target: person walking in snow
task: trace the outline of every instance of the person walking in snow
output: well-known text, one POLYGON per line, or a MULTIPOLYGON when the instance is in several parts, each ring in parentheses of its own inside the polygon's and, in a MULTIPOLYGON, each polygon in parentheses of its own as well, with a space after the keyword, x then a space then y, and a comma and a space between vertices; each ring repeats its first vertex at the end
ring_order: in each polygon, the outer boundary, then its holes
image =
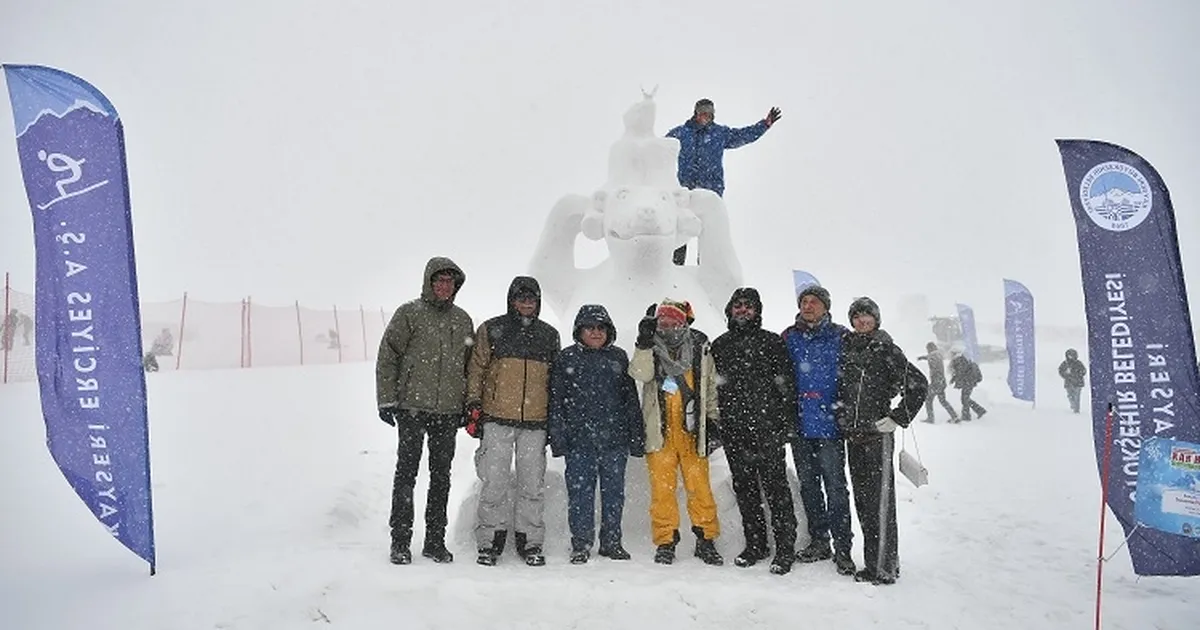
POLYGON ((512 281, 507 294, 507 313, 485 321, 478 329, 468 369, 467 396, 468 418, 478 418, 483 436, 476 457, 477 471, 481 480, 475 529, 479 565, 496 565, 503 551, 511 527, 516 551, 528 566, 544 566, 543 546, 545 531, 543 517, 550 368, 560 349, 560 336, 553 327, 539 319, 542 297, 539 283, 533 277, 519 276, 512 281), (510 490, 515 458, 516 496, 510 490))
POLYGON ((838 391, 838 361, 846 328, 833 322, 829 313, 831 298, 827 289, 817 285, 804 287, 797 298, 798 308, 795 324, 784 330, 782 336, 794 366, 796 398, 798 402, 797 435, 791 446, 797 472, 810 541, 796 558, 808 564, 832 558, 840 575, 853 575, 856 569, 851 556, 852 538, 849 490, 845 474, 846 460, 845 444, 835 416, 838 391))
POLYGON ((757 289, 747 287, 735 290, 725 308, 728 330, 713 341, 711 350, 716 370, 721 376, 717 388, 721 425, 721 439, 729 465, 746 543, 745 550, 734 559, 737 566, 748 567, 769 557, 763 494, 769 503, 776 553, 769 569, 771 573, 781 575, 790 572, 794 560, 797 523, 786 469, 785 446, 795 435, 796 401, 793 363, 781 336, 762 329, 762 302, 757 289))
MULTIPOLYGON (((693 116, 684 123, 670 130, 665 136, 679 140, 678 167, 677 177, 680 185, 687 189, 706 188, 723 197, 724 187, 723 155, 725 150, 735 149, 758 140, 771 126, 781 118, 781 110, 775 106, 771 108, 764 119, 750 126, 739 128, 732 128, 714 122, 715 110, 713 102, 709 99, 701 99, 695 103, 693 116)), ((683 265, 686 258, 686 244, 675 250, 673 260, 676 265, 683 265)))
POLYGON ((465 311, 453 303, 465 280, 464 272, 450 258, 434 257, 426 263, 420 297, 401 305, 394 313, 383 334, 376 362, 376 395, 380 419, 398 432, 398 443, 390 519, 391 537, 390 561, 395 564, 410 564, 412 560, 410 549, 413 523, 413 493, 426 435, 429 443, 429 483, 425 514, 425 537, 422 555, 439 563, 452 562, 453 556, 445 547, 446 510, 450 486, 450 469, 454 454, 457 429, 463 424, 467 361, 473 342, 473 321, 465 311))
POLYGON ((565 457, 565 478, 568 496, 568 522, 571 535, 571 564, 582 564, 588 562, 595 537, 595 489, 598 481, 600 488, 601 516, 599 555, 615 560, 629 560, 631 555, 623 548, 621 523, 623 515, 626 465, 629 456, 643 457, 645 436, 635 383, 628 373, 629 361, 627 353, 616 345, 616 328, 603 305, 583 305, 576 316, 573 329, 573 344, 559 352, 551 367, 548 427, 551 452, 554 457, 565 457))
POLYGON ((846 437, 848 460, 855 505, 863 537, 864 567, 855 574, 856 581, 878 584, 893 584, 899 576, 898 533, 893 462, 895 429, 909 426, 926 399, 927 381, 918 368, 908 361, 903 352, 879 326, 881 319, 877 303, 863 296, 852 303, 848 312, 853 329, 844 336, 839 363, 839 406, 836 418, 846 437), (894 408, 891 403, 898 395, 899 400, 894 408))
POLYGON ((951 417, 949 423, 959 423, 958 414, 947 400, 945 392, 947 385, 946 381, 944 360, 935 342, 928 342, 926 346, 926 354, 916 358, 920 361, 926 361, 929 367, 929 374, 928 381, 929 385, 925 403, 926 417, 922 422, 935 423, 933 403, 936 398, 951 417))
POLYGON ((1079 359, 1077 351, 1072 348, 1065 351, 1065 359, 1058 368, 1058 373, 1063 380, 1071 410, 1076 414, 1080 413, 1080 395, 1085 383, 1084 379, 1087 373, 1087 369, 1079 359))
POLYGON ((716 386, 716 372, 707 335, 691 327, 694 317, 689 303, 667 299, 660 304, 651 306, 639 324, 634 354, 630 362, 629 373, 642 387, 642 412, 645 435, 645 446, 651 493, 650 517, 653 541, 656 546, 655 563, 673 564, 680 536, 678 529, 680 521, 676 491, 677 478, 681 470, 687 495, 687 507, 697 541, 694 554, 707 564, 719 565, 724 563, 713 542, 720 534, 716 503, 710 485, 708 455, 719 417, 716 386))
POLYGON ((972 399, 972 392, 982 380, 982 375, 978 364, 973 361, 956 349, 952 351, 952 358, 950 362, 951 378, 951 384, 956 388, 961 390, 961 421, 971 421, 971 412, 975 411, 977 418, 982 418, 987 411, 984 407, 972 399))

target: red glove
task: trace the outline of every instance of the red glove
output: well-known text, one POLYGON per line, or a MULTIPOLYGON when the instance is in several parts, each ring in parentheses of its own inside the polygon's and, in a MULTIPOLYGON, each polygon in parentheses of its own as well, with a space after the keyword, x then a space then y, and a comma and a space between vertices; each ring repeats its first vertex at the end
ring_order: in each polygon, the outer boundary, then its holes
POLYGON ((472 403, 467 406, 465 417, 466 422, 465 427, 468 434, 474 438, 481 438, 483 423, 480 421, 482 416, 482 406, 478 403, 472 403))

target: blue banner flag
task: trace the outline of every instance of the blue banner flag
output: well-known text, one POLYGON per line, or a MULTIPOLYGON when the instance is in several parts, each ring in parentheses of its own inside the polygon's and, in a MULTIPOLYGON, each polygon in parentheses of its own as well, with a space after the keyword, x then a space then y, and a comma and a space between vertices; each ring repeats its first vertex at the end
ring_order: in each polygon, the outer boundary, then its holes
POLYGON ((964 304, 956 304, 964 347, 964 355, 973 362, 978 363, 979 359, 979 352, 975 318, 972 308, 964 304))
POLYGON ((155 569, 146 394, 130 204, 122 124, 114 107, 100 91, 76 76, 44 66, 3 66, 16 125, 18 157, 33 218, 36 259, 36 365, 49 451, 65 478, 108 532, 155 569))
POLYGON ((1088 328, 1094 446, 1101 479, 1111 476, 1107 502, 1129 538, 1129 551, 1135 573, 1142 575, 1200 575, 1200 541, 1148 528, 1135 529, 1135 503, 1139 474, 1139 458, 1143 441, 1153 437, 1200 443, 1200 380, 1180 259, 1173 208, 1167 187, 1152 165, 1134 152, 1113 144, 1087 140, 1057 140, 1076 228, 1088 328), (1114 406, 1111 455, 1105 461, 1106 412, 1110 401, 1114 406))
POLYGON ((1005 323, 1006 345, 1009 362, 1007 382, 1014 398, 1026 401, 1035 401, 1036 385, 1036 371, 1034 303, 1031 292, 1020 282, 1004 279, 1005 307, 1005 323))
POLYGON ((814 275, 802 270, 793 270, 794 289, 797 296, 805 287, 815 285, 820 286, 820 282, 814 275))

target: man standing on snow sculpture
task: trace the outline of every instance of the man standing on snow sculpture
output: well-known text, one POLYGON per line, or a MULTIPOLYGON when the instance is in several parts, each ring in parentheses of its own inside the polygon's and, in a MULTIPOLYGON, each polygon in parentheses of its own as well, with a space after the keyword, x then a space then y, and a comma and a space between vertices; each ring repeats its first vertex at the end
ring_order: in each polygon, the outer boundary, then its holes
POLYGON ((495 565, 504 549, 511 525, 516 552, 528 566, 542 566, 545 562, 542 548, 545 532, 543 517, 550 368, 560 349, 560 336, 553 327, 539 319, 541 307, 541 290, 536 278, 518 275, 511 283, 507 297, 507 313, 485 321, 479 328, 468 368, 467 399, 468 418, 481 423, 482 439, 476 462, 482 484, 479 494, 475 532, 478 545, 477 563, 487 566, 495 565), (516 478, 515 498, 510 488, 514 457, 516 478))
POLYGON ((444 544, 450 481, 450 469, 455 449, 456 432, 463 420, 466 366, 473 342, 473 321, 467 313, 452 302, 466 280, 463 271, 449 258, 433 257, 426 265, 420 297, 404 304, 396 310, 383 334, 376 364, 377 401, 380 420, 397 429, 399 438, 390 520, 391 534, 390 561, 395 564, 411 564, 410 546, 414 516, 413 495, 424 439, 428 435, 430 476, 425 515, 425 540, 422 555, 440 563, 452 562, 453 557, 444 544))
MULTIPOLYGON (((689 189, 703 188, 712 191, 723 197, 724 187, 723 156, 724 150, 737 148, 756 141, 776 122, 781 118, 781 109, 772 106, 765 118, 750 126, 739 128, 733 128, 714 123, 715 111, 713 102, 708 99, 701 99, 695 103, 693 118, 670 130, 666 135, 679 141, 680 145, 678 156, 678 180, 680 185, 689 189)), ((682 265, 686 257, 686 243, 675 251, 673 260, 676 265, 682 265)))

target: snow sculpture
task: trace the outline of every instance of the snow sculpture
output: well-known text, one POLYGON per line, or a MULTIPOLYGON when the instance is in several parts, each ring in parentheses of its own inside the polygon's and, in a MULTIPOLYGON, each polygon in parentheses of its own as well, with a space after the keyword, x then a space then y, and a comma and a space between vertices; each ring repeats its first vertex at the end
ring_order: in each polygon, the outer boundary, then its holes
POLYGON ((679 141, 654 134, 655 105, 652 90, 624 114, 625 132, 610 148, 607 182, 590 197, 570 193, 559 200, 550 212, 530 264, 530 272, 541 281, 544 298, 567 329, 582 303, 605 304, 617 324, 619 343, 631 352, 638 323, 648 305, 669 298, 688 300, 696 311, 696 326, 713 338, 726 329, 723 308, 733 290, 742 282, 741 266, 733 247, 726 210, 722 199, 708 190, 687 190, 678 185, 676 174, 679 141), (610 256, 592 269, 578 269, 575 264, 575 240, 580 233, 590 240, 605 240, 610 256), (672 263, 672 251, 692 237, 698 237, 698 266, 677 266, 672 263))

